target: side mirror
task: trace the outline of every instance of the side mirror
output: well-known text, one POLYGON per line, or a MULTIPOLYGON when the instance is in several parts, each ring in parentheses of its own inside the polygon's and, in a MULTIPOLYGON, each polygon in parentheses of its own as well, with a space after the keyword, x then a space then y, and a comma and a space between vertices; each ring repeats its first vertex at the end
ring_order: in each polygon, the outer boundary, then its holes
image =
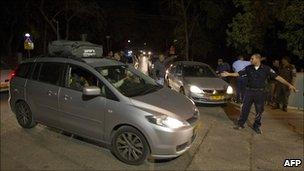
POLYGON ((89 87, 84 87, 83 90, 83 95, 88 96, 99 96, 101 93, 101 91, 99 87, 95 86, 87 86, 89 87))

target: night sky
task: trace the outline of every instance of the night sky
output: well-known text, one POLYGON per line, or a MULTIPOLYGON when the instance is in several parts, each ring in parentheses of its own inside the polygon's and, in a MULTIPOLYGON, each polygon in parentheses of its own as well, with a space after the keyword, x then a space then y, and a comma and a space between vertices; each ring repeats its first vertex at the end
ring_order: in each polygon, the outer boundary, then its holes
MULTIPOLYGON (((61 39, 74 40, 80 40, 81 34, 87 34, 87 40, 91 42, 103 45, 106 51, 107 41, 106 36, 110 36, 109 43, 109 50, 118 51, 128 48, 136 49, 145 48, 152 50, 155 54, 160 53, 167 53, 171 45, 174 45, 178 54, 182 56, 185 43, 183 28, 183 21, 180 15, 181 11, 169 7, 168 3, 171 0, 61 0, 13 0, 9 1, 1 1, 1 56, 6 62, 16 58, 17 54, 24 54, 23 45, 24 37, 23 35, 27 32, 31 33, 35 46, 35 50, 31 53, 34 55, 47 54, 47 44, 51 41, 56 40, 56 21, 58 21, 60 35, 61 39), (51 19, 58 11, 62 11, 55 18, 51 19), (73 16, 71 20, 67 23, 67 18, 73 16), (131 40, 131 43, 127 44, 127 40, 131 40), (176 44, 173 40, 177 40, 176 44), (147 43, 146 47, 143 43, 147 43)), ((189 55, 192 60, 203 61, 211 64, 215 64, 217 58, 223 58, 230 63, 235 60, 238 55, 243 53, 230 46, 227 45, 227 30, 237 13, 244 13, 244 9, 236 7, 233 0, 216 0, 212 1, 204 0, 192 0, 187 13, 188 27, 192 35, 189 40, 189 55), (194 20, 196 13, 199 13, 197 20, 194 20)), ((296 59, 287 48, 286 41, 279 39, 277 35, 285 25, 275 19, 267 29, 263 42, 263 49, 255 52, 261 53, 263 56, 267 56, 269 60, 278 59, 285 55, 289 55, 296 59)))

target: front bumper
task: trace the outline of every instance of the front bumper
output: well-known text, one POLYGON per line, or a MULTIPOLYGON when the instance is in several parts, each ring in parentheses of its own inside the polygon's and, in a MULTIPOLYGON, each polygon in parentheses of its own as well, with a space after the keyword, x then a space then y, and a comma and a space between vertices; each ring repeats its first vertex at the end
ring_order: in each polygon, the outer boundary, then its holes
POLYGON ((150 144, 151 146, 151 155, 152 157, 157 159, 172 158, 180 156, 190 148, 193 142, 196 138, 197 132, 197 123, 195 123, 190 126, 178 129, 175 130, 155 125, 155 127, 153 137, 151 137, 152 143, 150 144))
POLYGON ((226 94, 198 94, 190 93, 189 96, 195 103, 212 104, 224 104, 228 102, 232 97, 232 95, 226 94))

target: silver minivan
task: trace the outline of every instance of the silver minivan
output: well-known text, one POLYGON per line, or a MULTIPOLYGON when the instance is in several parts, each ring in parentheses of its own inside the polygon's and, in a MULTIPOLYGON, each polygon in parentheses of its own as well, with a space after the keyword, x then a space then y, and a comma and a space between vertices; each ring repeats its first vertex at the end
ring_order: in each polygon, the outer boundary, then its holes
POLYGON ((15 71, 14 76, 10 82, 10 95, 9 102, 12 110, 16 115, 18 123, 24 128, 32 128, 38 123, 64 130, 83 137, 108 144, 116 158, 128 164, 139 165, 149 157, 156 158, 174 158, 188 150, 196 136, 196 129, 199 118, 199 111, 191 100, 180 94, 158 84, 152 79, 132 67, 116 61, 100 58, 72 58, 40 57, 42 58, 29 59, 21 63, 15 71))

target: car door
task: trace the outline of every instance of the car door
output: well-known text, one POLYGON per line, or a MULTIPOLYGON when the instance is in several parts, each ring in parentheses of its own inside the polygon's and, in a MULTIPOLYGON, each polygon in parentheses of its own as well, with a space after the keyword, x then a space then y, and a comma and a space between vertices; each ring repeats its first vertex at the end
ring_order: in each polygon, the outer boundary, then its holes
POLYGON ((15 105, 16 101, 22 99, 22 100, 26 100, 26 93, 27 95, 26 88, 26 83, 32 72, 34 67, 34 63, 30 62, 31 63, 26 63, 20 64, 14 73, 11 80, 10 84, 10 99, 11 107, 13 107, 15 105))
POLYGON ((175 69, 173 74, 172 75, 172 88, 177 91, 180 91, 180 88, 182 84, 181 80, 182 76, 181 78, 182 70, 181 72, 181 67, 179 64, 175 67, 177 68, 175 69))
POLYGON ((90 71, 82 67, 74 65, 69 65, 67 69, 66 76, 65 86, 60 90, 59 97, 59 110, 61 114, 61 121, 63 129, 86 137, 98 140, 102 139, 103 135, 104 123, 105 102, 106 100, 104 96, 104 86, 100 80, 90 71), (100 87, 102 92, 100 96, 92 97, 87 97, 83 95, 82 91, 85 86, 96 86, 100 87))
POLYGON ((180 91, 180 89, 183 85, 183 75, 182 68, 182 64, 179 64, 177 67, 175 75, 175 81, 177 90, 180 91))
POLYGON ((27 101, 32 110, 34 116, 36 121, 42 122, 50 126, 59 127, 60 125, 60 116, 58 112, 58 94, 62 80, 64 72, 64 64, 60 63, 48 62, 42 63, 36 63, 36 64, 32 78, 28 80, 26 85, 27 97, 27 101))
POLYGON ((167 76, 169 87, 172 87, 170 88, 174 89, 174 81, 173 83, 174 79, 174 74, 176 70, 176 65, 173 64, 169 69, 168 75, 167 76))

